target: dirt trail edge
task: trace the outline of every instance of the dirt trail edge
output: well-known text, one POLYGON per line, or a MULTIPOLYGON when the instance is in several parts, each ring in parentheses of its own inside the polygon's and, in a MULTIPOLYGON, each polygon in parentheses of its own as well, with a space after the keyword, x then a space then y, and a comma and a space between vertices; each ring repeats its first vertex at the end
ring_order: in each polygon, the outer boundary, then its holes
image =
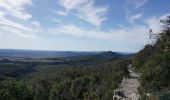
POLYGON ((140 76, 139 74, 134 72, 132 66, 133 65, 130 65, 127 67, 129 72, 129 76, 128 77, 124 77, 121 83, 118 88, 114 90, 113 100, 139 100, 140 97, 138 93, 138 89, 139 85, 140 85, 138 80, 140 76))

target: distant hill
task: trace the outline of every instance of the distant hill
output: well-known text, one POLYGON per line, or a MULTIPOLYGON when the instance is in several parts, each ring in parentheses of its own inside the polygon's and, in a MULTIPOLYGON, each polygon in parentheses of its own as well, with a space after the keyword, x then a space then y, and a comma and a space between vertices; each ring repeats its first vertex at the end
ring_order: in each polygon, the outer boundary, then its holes
POLYGON ((66 62, 77 63, 95 63, 96 62, 97 63, 98 62, 111 60, 116 59, 125 58, 133 56, 133 54, 123 54, 110 51, 104 51, 106 52, 101 52, 96 54, 88 55, 74 57, 70 57, 66 58, 69 60, 66 62))
POLYGON ((46 71, 50 73, 57 70, 61 68, 68 67, 80 67, 95 66, 102 63, 119 60, 127 60, 123 58, 126 58, 130 56, 131 55, 117 53, 109 51, 101 52, 60 52, 40 51, 36 51, 18 50, 0 50, 0 55, 1 53, 0 60, 0 80, 2 80, 12 78, 19 78, 24 75, 29 76, 27 77, 39 75, 41 72, 42 71, 46 72, 46 71), (42 58, 33 58, 35 57, 44 57, 42 58), (32 58, 27 58, 27 57, 31 57, 32 58), (54 58, 49 58, 49 57, 53 57, 54 58), (32 73, 36 74, 36 75, 32 75, 34 74, 32 73), (60 57, 62 58, 57 58, 60 57))
POLYGON ((75 59, 83 58, 81 56, 85 56, 83 57, 84 60, 84 57, 88 59, 91 58, 100 58, 98 59, 103 58, 118 57, 121 58, 119 57, 131 56, 131 54, 118 53, 109 51, 97 52, 92 52, 76 51, 47 51, 43 50, 45 51, 41 50, 25 50, 9 49, 0 49, 0 57, 16 57, 31 58, 49 58, 64 57, 76 57, 75 59))
POLYGON ((38 57, 43 58, 49 58, 62 57, 66 57, 77 56, 88 55, 93 54, 97 54, 97 52, 87 52, 71 51, 51 51, 35 50, 25 50, 9 49, 0 49, 0 56, 3 57, 19 57, 28 58, 26 57, 34 58, 38 57))

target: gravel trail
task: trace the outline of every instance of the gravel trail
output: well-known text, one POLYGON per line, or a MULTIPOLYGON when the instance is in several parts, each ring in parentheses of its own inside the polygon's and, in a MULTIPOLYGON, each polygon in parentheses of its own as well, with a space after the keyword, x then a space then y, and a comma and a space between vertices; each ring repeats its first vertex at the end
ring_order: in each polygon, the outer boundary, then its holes
POLYGON ((115 90, 119 90, 123 96, 122 95, 122 99, 119 100, 138 100, 139 99, 138 90, 139 85, 140 85, 138 80, 140 76, 139 74, 135 73, 132 69, 132 65, 130 65, 128 66, 129 76, 128 77, 124 77, 120 85, 119 84, 119 88, 115 90))

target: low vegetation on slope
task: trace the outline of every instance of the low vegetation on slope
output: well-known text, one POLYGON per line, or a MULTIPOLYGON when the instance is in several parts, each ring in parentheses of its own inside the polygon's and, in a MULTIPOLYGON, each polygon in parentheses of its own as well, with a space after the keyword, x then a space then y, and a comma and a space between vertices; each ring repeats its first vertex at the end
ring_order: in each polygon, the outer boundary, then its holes
MULTIPOLYGON (((141 73, 140 83, 141 85, 140 89, 139 89, 143 99, 146 100, 170 100, 170 60, 170 30, 169 25, 170 23, 166 23, 164 28, 163 31, 153 37, 156 37, 156 41, 154 44, 146 45, 145 48, 138 53, 137 54, 133 59, 133 61, 132 59, 133 65, 136 69, 138 71, 141 73)), ((165 19, 165 22, 168 22, 169 19, 165 19)))

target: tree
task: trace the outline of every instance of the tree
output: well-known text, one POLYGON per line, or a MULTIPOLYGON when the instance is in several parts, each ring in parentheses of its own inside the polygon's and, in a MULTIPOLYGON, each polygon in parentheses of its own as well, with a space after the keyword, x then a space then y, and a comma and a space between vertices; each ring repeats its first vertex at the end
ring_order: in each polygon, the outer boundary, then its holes
POLYGON ((160 22, 164 24, 164 26, 168 27, 170 24, 170 15, 168 15, 165 19, 161 19, 160 22))
POLYGON ((31 93, 31 90, 30 92, 26 85, 25 86, 23 82, 19 82, 15 80, 8 80, 6 81, 0 82, 0 100, 29 100, 33 99, 33 97, 31 93))

